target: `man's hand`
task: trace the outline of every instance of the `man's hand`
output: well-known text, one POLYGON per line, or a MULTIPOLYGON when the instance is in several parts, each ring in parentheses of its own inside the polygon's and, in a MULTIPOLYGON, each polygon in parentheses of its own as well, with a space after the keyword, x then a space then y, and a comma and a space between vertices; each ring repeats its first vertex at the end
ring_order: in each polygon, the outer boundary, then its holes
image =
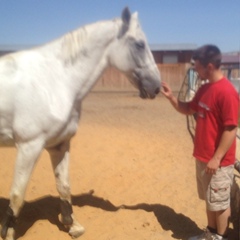
POLYGON ((207 174, 216 174, 216 172, 220 165, 220 160, 214 157, 208 162, 208 163, 205 170, 207 174))
POLYGON ((170 99, 173 95, 172 91, 166 82, 162 82, 161 85, 162 86, 161 91, 166 98, 170 99))

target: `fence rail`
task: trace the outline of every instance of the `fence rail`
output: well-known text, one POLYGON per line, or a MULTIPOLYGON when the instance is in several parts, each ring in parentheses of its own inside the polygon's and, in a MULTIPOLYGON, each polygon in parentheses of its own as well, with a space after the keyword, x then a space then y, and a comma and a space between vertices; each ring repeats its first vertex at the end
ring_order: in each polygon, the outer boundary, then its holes
MULTIPOLYGON (((94 88, 94 90, 101 91, 112 91, 110 90, 116 91, 114 90, 121 91, 134 91, 135 89, 125 76, 120 72, 117 70, 113 68, 108 68, 104 73, 100 79, 98 81, 94 88)), ((157 65, 161 75, 161 79, 168 83, 172 89, 172 90, 177 92, 180 88, 188 67, 190 66, 187 64, 159 64, 157 65)))

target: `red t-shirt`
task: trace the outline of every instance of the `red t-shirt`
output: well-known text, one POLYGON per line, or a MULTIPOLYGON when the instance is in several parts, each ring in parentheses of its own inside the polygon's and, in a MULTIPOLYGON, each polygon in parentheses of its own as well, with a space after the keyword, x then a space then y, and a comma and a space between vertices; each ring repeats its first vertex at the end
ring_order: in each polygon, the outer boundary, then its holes
MULTIPOLYGON (((190 103, 190 107, 197 113, 197 119, 196 130, 194 142, 194 147, 193 156, 203 162, 208 162, 213 156, 219 144, 225 126, 238 126, 238 106, 239 102, 238 98, 238 94, 233 86, 229 80, 225 78, 223 78, 218 81, 213 83, 208 83, 204 85, 199 89, 194 98, 190 103)), ((225 155, 221 162, 221 166, 227 166, 235 163, 235 158, 236 142, 235 140, 225 155)))

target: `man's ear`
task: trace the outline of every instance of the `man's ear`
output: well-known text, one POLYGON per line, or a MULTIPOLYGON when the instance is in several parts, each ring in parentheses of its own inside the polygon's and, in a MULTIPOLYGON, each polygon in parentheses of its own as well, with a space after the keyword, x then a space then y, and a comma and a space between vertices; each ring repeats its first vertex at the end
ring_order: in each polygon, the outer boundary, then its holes
POLYGON ((216 68, 215 67, 212 63, 209 63, 207 66, 207 70, 212 71, 216 68))

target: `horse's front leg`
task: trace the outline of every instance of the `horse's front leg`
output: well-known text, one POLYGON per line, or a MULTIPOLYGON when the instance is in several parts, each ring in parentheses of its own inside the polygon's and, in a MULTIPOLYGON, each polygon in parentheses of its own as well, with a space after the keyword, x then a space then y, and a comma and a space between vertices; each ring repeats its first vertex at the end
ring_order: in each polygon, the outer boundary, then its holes
POLYGON ((65 142, 53 148, 47 149, 50 155, 55 176, 57 189, 59 193, 61 202, 61 220, 64 225, 68 228, 69 228, 69 234, 74 238, 78 237, 84 233, 84 229, 74 218, 71 201, 71 196, 69 180, 69 142, 65 142))
POLYGON ((43 145, 40 141, 36 140, 36 141, 21 143, 17 144, 17 157, 15 167, 14 177, 10 193, 10 204, 7 210, 6 215, 3 219, 1 225, 2 225, 1 232, 1 237, 5 240, 13 240, 15 237, 15 231, 14 231, 16 220, 19 214, 24 201, 24 197, 27 185, 34 166, 42 150, 43 145))

